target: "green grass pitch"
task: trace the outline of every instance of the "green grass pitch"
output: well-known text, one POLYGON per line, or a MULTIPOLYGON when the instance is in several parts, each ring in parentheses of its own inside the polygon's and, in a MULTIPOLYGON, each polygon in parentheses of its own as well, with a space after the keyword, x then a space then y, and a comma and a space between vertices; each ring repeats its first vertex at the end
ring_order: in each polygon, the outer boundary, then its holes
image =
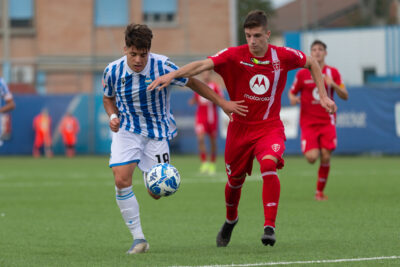
MULTIPOLYGON (((218 158, 218 172, 216 176, 203 176, 198 173, 199 162, 196 156, 184 156, 172 155, 172 163, 179 169, 182 179, 181 187, 175 195, 155 201, 148 196, 138 171, 134 176, 134 191, 139 201, 143 229, 150 246, 149 253, 138 255, 126 255, 125 251, 131 246, 131 237, 116 205, 112 171, 107 167, 108 157, 79 157, 72 159, 58 157, 51 159, 33 159, 29 157, 0 157, 0 266, 188 266, 209 265, 258 266, 269 263, 355 259, 388 256, 400 256, 400 157, 333 157, 326 192, 330 200, 316 203, 314 196, 318 164, 310 165, 301 157, 286 157, 286 167, 278 172, 282 188, 277 221, 277 242, 274 247, 264 247, 260 241, 263 223, 261 195, 262 182, 258 165, 255 161, 253 174, 245 183, 239 208, 239 222, 234 231, 229 246, 225 248, 217 248, 215 242, 216 235, 225 218, 224 189, 226 180, 222 158, 218 158)), ((400 258, 390 259, 335 263, 314 263, 313 266, 400 266, 400 258)))

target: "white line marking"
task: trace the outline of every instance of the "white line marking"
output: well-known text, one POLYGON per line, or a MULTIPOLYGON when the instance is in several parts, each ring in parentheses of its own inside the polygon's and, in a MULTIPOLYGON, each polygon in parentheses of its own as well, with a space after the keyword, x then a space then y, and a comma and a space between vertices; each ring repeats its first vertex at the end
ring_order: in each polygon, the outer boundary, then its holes
POLYGON ((309 264, 330 263, 355 262, 367 261, 386 260, 396 259, 400 259, 400 256, 384 256, 380 257, 363 258, 345 259, 322 260, 320 260, 300 261, 284 262, 272 262, 256 263, 240 264, 218 265, 213 265, 191 266, 171 266, 174 267, 238 267, 259 266, 284 265, 299 264, 309 264))

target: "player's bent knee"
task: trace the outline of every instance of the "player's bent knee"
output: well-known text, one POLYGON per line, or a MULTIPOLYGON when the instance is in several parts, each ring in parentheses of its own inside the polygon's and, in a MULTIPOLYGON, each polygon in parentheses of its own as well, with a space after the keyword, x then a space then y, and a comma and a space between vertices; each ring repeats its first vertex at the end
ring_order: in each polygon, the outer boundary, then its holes
POLYGON ((228 186, 234 189, 236 189, 241 188, 245 180, 246 175, 243 175, 239 177, 228 177, 228 186))
POLYGON ((260 163, 260 167, 262 172, 269 171, 276 171, 276 169, 277 163, 271 159, 267 158, 268 159, 263 159, 260 163))
POLYGON ((316 154, 305 154, 305 157, 307 161, 311 164, 314 164, 318 158, 318 154, 314 155, 316 154))
POLYGON ((124 188, 132 185, 132 179, 129 177, 132 177, 132 175, 124 175, 123 173, 113 170, 114 174, 114 176, 115 184, 117 188, 124 188))
POLYGON ((263 178, 266 177, 271 177, 267 174, 275 173, 276 174, 277 163, 273 160, 269 158, 265 158, 267 159, 263 159, 260 163, 261 174, 263 178))

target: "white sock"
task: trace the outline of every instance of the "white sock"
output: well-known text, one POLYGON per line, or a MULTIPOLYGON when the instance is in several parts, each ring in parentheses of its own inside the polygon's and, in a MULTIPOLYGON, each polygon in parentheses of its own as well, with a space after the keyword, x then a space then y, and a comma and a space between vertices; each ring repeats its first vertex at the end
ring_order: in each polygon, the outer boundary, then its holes
POLYGON ((145 239, 141 226, 140 220, 139 209, 139 205, 135 196, 132 190, 132 186, 127 187, 119 189, 116 186, 116 200, 121 212, 122 216, 134 239, 145 239))

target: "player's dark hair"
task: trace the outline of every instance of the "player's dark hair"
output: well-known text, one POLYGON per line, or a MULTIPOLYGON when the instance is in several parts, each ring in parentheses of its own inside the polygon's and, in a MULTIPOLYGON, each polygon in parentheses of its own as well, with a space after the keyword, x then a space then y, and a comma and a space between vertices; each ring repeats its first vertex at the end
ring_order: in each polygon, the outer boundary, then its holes
POLYGON ((244 22, 243 27, 244 29, 248 28, 249 29, 261 26, 265 29, 267 29, 267 25, 268 21, 267 20, 267 16, 265 12, 261 10, 254 10, 249 12, 244 22))
POLYGON ((315 45, 321 45, 324 49, 325 50, 327 49, 327 45, 323 42, 322 41, 317 39, 318 40, 316 40, 312 43, 310 48, 311 48, 315 45))
POLYGON ((152 37, 153 37, 152 31, 146 26, 148 25, 136 24, 130 24, 126 27, 125 34, 125 43, 126 47, 128 47, 135 46, 138 50, 147 49, 145 50, 150 50, 152 37))

